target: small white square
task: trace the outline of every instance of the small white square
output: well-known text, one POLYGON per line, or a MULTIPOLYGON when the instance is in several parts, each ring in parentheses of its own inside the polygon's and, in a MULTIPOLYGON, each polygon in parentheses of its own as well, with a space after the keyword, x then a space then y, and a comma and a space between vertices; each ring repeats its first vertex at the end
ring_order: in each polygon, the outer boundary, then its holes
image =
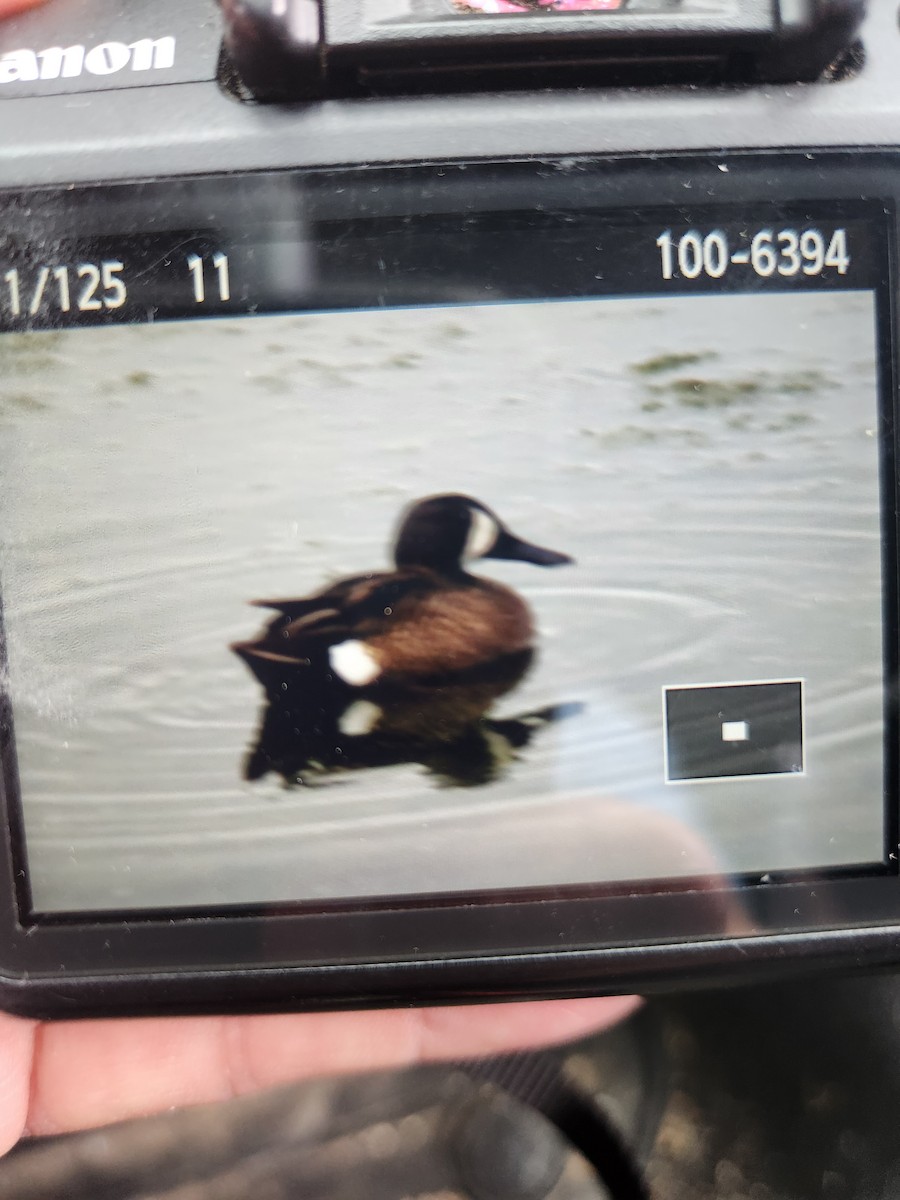
POLYGON ((741 742, 749 740, 749 723, 746 721, 723 721, 721 728, 721 736, 723 742, 741 742))

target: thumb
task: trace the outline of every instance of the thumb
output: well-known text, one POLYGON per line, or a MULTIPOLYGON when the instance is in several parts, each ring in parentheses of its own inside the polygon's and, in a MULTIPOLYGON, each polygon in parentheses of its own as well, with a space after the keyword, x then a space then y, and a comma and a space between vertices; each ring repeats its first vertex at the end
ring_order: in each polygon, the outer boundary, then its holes
POLYGON ((0 0, 0 18, 1 18, 45 2, 45 0, 0 0))

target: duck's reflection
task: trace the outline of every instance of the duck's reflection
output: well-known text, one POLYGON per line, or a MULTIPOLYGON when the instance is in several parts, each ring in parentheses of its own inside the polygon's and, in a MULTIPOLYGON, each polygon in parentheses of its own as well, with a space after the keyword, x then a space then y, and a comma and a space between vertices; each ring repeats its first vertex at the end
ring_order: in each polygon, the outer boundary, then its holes
MULTIPOLYGON (((276 697, 267 697, 257 738, 245 764, 245 778, 255 780, 273 771, 289 782, 312 783, 323 776, 340 771, 414 763, 422 766, 444 783, 467 787, 482 784, 497 778, 539 729, 578 710, 578 705, 551 706, 505 719, 482 718, 458 729, 445 739, 424 734, 381 731, 360 735, 347 734, 333 715, 321 710, 318 718, 308 721, 309 709, 298 709, 276 697)), ((432 704, 439 710, 443 701, 397 697, 398 706, 414 707, 423 724, 428 719, 432 704)))
POLYGON ((574 711, 572 705, 557 705, 503 719, 489 717, 490 706, 522 680, 534 657, 534 626, 525 600, 504 585, 467 573, 466 564, 478 558, 512 559, 548 567, 572 562, 569 556, 539 547, 515 537, 485 505, 465 495, 441 495, 419 501, 404 514, 395 543, 395 570, 349 577, 308 598, 254 601, 279 613, 256 640, 233 645, 265 690, 265 704, 256 743, 245 762, 245 777, 252 780, 274 771, 288 781, 303 781, 337 770, 418 762, 447 781, 469 786, 491 780, 540 728, 574 711))

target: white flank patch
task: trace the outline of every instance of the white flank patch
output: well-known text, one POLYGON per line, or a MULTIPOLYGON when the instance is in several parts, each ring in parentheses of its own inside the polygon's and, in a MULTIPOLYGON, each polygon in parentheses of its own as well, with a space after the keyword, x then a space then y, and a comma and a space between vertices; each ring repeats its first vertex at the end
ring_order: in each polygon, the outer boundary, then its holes
POLYGON ((496 523, 486 512, 470 507, 470 527, 464 549, 464 559, 477 559, 486 554, 495 544, 499 531, 496 523))
POLYGON ((329 651, 329 661, 332 669, 344 682, 356 687, 362 687, 373 681, 381 672, 381 667, 371 650, 362 641, 354 639, 332 646, 329 651))
POLYGON ((346 736, 354 737, 367 735, 374 729, 383 714, 381 707, 369 700, 358 700, 350 705, 344 712, 340 718, 338 724, 339 731, 346 736))

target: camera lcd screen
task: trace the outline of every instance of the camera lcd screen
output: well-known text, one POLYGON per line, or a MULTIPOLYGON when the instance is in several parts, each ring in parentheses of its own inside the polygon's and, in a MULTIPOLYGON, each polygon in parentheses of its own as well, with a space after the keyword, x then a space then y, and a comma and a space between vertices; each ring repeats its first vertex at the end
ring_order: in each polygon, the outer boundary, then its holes
POLYGON ((51 915, 356 901, 373 904, 524 890, 642 886, 701 875, 760 880, 889 870, 885 743, 886 433, 880 344, 884 319, 874 224, 820 212, 769 224, 715 218, 683 225, 631 213, 624 233, 606 224, 593 261, 555 231, 533 241, 494 224, 468 243, 495 271, 490 286, 429 268, 448 230, 422 230, 404 270, 384 254, 402 288, 377 305, 360 274, 334 275, 335 239, 301 246, 280 234, 235 244, 170 236, 168 257, 141 241, 41 261, 10 258, 3 281, 0 575, 14 756, 7 783, 18 797, 31 912, 51 915), (152 286, 128 256, 167 270, 171 315, 213 316, 138 324, 136 288, 152 286), (566 266, 542 296, 523 247, 566 266), (291 279, 328 290, 328 303, 284 300, 291 279), (615 272, 613 249, 641 244, 641 270, 615 272))

